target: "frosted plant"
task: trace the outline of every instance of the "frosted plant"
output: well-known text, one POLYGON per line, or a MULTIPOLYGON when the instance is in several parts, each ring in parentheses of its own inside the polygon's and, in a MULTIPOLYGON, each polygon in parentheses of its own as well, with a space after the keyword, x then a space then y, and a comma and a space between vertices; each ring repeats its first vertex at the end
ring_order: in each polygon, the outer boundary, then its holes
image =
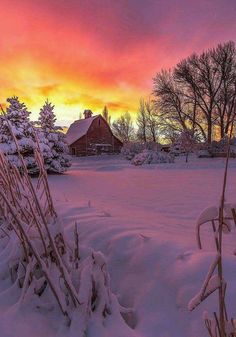
POLYGON ((133 159, 135 155, 141 152, 145 149, 145 144, 140 142, 125 142, 121 150, 121 154, 127 159, 129 160, 133 159))
POLYGON ((189 310, 193 310, 209 296, 216 291, 218 291, 218 314, 214 312, 214 318, 209 318, 208 313, 204 313, 204 319, 206 327, 210 337, 236 337, 236 326, 234 320, 228 316, 225 299, 227 283, 223 275, 222 251, 223 235, 225 233, 231 233, 232 223, 233 221, 236 226, 236 204, 225 203, 225 195, 227 179, 229 157, 230 153, 230 143, 233 127, 233 121, 232 123, 230 135, 228 139, 227 154, 221 199, 219 207, 215 206, 209 207, 201 213, 197 221, 196 231, 197 237, 197 242, 200 249, 202 249, 201 233, 200 230, 203 225, 208 224, 212 227, 214 237, 216 253, 215 258, 211 264, 208 273, 198 294, 190 301, 188 306, 189 310))
POLYGON ((171 149, 172 152, 175 153, 176 146, 182 153, 185 153, 185 161, 188 162, 188 158, 190 153, 194 152, 195 149, 196 151, 197 141, 197 140, 195 136, 194 135, 192 130, 186 129, 180 134, 176 141, 173 145, 171 149))
POLYGON ((77 225, 74 232, 74 241, 68 243, 66 239, 54 206, 47 179, 47 175, 40 149, 39 142, 36 135, 35 152, 35 159, 39 170, 39 174, 36 184, 33 184, 28 174, 26 165, 23 157, 19 151, 19 145, 10 124, 9 129, 17 150, 22 169, 20 174, 16 166, 11 163, 4 154, 0 151, 0 213, 1 217, 0 228, 1 233, 0 246, 2 253, 0 275, 14 284, 14 289, 18 289, 17 303, 19 307, 30 304, 45 310, 54 310, 57 305, 70 328, 75 330, 78 337, 86 336, 90 323, 99 324, 104 327, 107 317, 112 315, 121 320, 120 312, 123 310, 110 289, 110 283, 105 259, 102 253, 80 249, 77 225))
POLYGON ((126 144, 125 142, 121 150, 121 153, 126 159, 131 160, 137 155, 143 152, 144 151, 148 151, 159 152, 161 148, 161 147, 158 143, 152 142, 127 142, 126 144))
POLYGON ((131 164, 132 164, 136 166, 146 164, 151 164, 170 163, 174 163, 174 156, 170 154, 163 152, 159 152, 151 150, 146 150, 148 149, 144 150, 140 153, 136 154, 132 160, 131 159, 131 164))

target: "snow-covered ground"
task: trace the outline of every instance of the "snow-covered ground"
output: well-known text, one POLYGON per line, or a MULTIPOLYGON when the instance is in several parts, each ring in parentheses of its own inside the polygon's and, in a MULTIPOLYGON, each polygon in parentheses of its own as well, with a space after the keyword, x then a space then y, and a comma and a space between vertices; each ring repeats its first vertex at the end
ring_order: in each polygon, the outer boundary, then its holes
MULTIPOLYGON (((210 314, 217 309, 217 293, 213 294, 191 314, 187 308, 188 302, 199 290, 210 264, 214 258, 213 240, 211 231, 205 227, 203 244, 205 249, 201 252, 197 248, 195 234, 196 218, 203 209, 210 205, 217 205, 220 197, 224 166, 224 159, 199 159, 191 158, 188 164, 180 156, 174 164, 157 164, 138 167, 133 166, 127 161, 119 156, 101 156, 85 158, 75 158, 71 169, 63 176, 50 176, 49 180, 56 206, 69 236, 76 221, 79 227, 81 244, 90 246, 103 252, 107 259, 112 288, 122 306, 133 308, 133 314, 126 314, 124 318, 133 330, 132 336, 139 337, 206 337, 207 333, 202 320, 202 312, 207 309, 210 314)), ((4 337, 54 337, 59 336, 54 317, 46 317, 39 313, 19 317, 18 321, 10 322, 0 321, 0 328, 4 326, 4 337), (19 335, 17 331, 20 325, 23 332, 19 335)), ((236 290, 234 286, 236 279, 236 258, 231 254, 236 246, 235 229, 231 234, 224 236, 224 248, 227 253, 225 261, 225 275, 229 282, 228 293, 230 314, 236 318, 236 309, 235 302, 236 290)), ((226 200, 236 202, 236 160, 230 160, 229 181, 226 200)), ((87 337, 125 337, 117 325, 107 330, 107 334, 103 336, 92 333, 87 337)), ((5 304, 0 304, 1 313, 5 310, 5 304)), ((0 295, 0 300, 6 298, 0 295)), ((66 330, 63 336, 67 336, 66 330)))
MULTIPOLYGON (((109 232, 136 232, 153 237, 159 237, 162 241, 170 241, 195 248, 195 222, 200 212, 209 205, 218 205, 221 193, 224 167, 225 163, 224 159, 203 159, 191 158, 188 164, 184 162, 184 157, 177 158, 175 164, 155 164, 138 167, 132 166, 130 162, 118 156, 100 156, 96 157, 80 158, 75 159, 71 168, 64 176, 49 176, 50 185, 56 202, 59 206, 63 218, 69 214, 69 217, 78 216, 84 238, 91 240, 94 234, 96 245, 99 233, 105 229, 106 235, 105 240, 110 237, 109 232), (87 227, 88 215, 82 217, 82 212, 91 213, 96 210, 100 215, 87 227)), ((231 158, 227 190, 227 201, 236 201, 235 185, 236 181, 236 160, 231 158)), ((209 244, 208 237, 205 241, 209 244)))

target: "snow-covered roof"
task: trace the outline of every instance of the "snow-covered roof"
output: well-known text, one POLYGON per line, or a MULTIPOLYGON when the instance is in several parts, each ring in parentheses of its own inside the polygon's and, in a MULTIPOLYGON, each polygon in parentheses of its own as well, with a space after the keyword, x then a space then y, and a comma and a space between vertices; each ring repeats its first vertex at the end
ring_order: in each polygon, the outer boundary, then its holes
POLYGON ((68 144, 69 145, 73 144, 75 141, 79 139, 87 133, 92 123, 98 116, 94 116, 84 119, 76 120, 76 121, 72 123, 68 130, 66 134, 66 140, 68 144))

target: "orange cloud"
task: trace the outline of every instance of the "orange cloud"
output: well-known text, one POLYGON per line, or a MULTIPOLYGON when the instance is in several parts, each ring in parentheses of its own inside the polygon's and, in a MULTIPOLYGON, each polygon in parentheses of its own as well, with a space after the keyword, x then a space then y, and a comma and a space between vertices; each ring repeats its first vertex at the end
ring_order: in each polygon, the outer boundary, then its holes
POLYGON ((150 94, 152 90, 152 78, 158 70, 164 67, 170 67, 182 58, 194 51, 198 51, 224 40, 235 39, 236 35, 235 4, 234 0, 215 0, 214 5, 204 0, 182 0, 177 4, 170 0, 161 1, 125 0, 114 1, 108 0, 101 1, 95 0, 85 1, 43 0, 39 1, 23 0, 1 0, 1 9, 2 15, 0 23, 1 32, 0 51, 0 76, 1 86, 0 101, 11 95, 19 95, 33 112, 31 118, 37 118, 38 112, 47 97, 54 103, 59 123, 70 123, 73 119, 78 118, 79 112, 86 108, 99 112, 107 105, 111 114, 115 117, 127 110, 135 115, 140 97, 150 94))
POLYGON ((35 88, 39 91, 40 94, 44 96, 48 96, 54 93, 58 88, 58 84, 51 84, 47 85, 42 85, 35 88))

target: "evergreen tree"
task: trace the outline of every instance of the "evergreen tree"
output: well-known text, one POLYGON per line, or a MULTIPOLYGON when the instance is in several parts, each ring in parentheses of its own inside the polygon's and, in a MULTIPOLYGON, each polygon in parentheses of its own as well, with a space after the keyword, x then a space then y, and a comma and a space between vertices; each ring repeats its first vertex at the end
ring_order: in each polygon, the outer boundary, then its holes
POLYGON ((107 106, 104 106, 104 108, 102 114, 103 118, 107 121, 108 124, 110 124, 110 116, 109 115, 107 106))
POLYGON ((38 172, 37 164, 36 164, 34 156, 35 141, 34 138, 34 131, 33 126, 29 118, 30 113, 24 103, 20 103, 18 97, 15 96, 6 100, 10 104, 6 110, 6 114, 1 116, 0 121, 0 149, 3 153, 7 155, 10 162, 15 165, 21 170, 21 163, 19 159, 15 143, 11 134, 9 127, 10 126, 18 142, 20 152, 24 159, 29 173, 34 174, 38 172))
POLYGON ((56 118, 54 111, 54 106, 47 100, 44 105, 40 110, 39 119, 40 128, 38 132, 40 140, 40 144, 41 150, 44 155, 45 165, 48 172, 55 173, 62 173, 71 165, 70 160, 68 154, 68 147, 65 140, 65 136, 60 130, 62 129, 55 126, 56 118))
POLYGON ((55 130, 55 126, 56 118, 54 111, 54 106, 47 100, 44 105, 40 110, 39 119, 39 124, 40 124, 43 131, 48 132, 52 130, 55 130))

